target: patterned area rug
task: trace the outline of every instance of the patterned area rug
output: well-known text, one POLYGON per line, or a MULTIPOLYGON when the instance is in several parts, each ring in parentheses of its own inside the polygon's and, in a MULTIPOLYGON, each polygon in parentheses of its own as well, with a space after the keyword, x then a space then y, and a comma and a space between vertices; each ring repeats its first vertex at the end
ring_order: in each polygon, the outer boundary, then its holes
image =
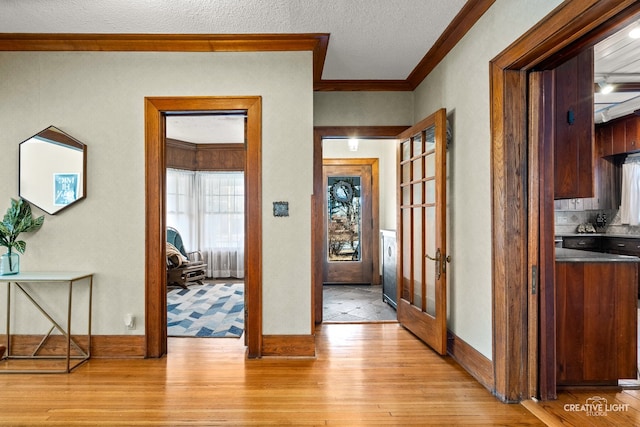
POLYGON ((168 336, 177 337, 242 337, 244 326, 244 283, 220 284, 207 283, 204 285, 193 285, 186 289, 178 289, 170 290, 167 295, 168 325, 168 336))

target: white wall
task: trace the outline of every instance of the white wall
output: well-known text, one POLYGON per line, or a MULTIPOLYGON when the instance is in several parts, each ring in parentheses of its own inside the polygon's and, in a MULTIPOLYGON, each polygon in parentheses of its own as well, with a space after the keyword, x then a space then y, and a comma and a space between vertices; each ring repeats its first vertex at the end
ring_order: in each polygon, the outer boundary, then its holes
POLYGON ((453 127, 453 142, 449 151, 449 251, 453 259, 449 271, 449 329, 488 358, 492 358, 491 223, 490 130, 489 93, 489 61, 541 19, 559 4, 560 0, 544 0, 526 1, 498 0, 415 91, 415 122, 442 107, 446 108, 453 127))
POLYGON ((382 126, 411 125, 413 118, 413 92, 314 92, 314 126, 382 126))
MULTIPOLYGON (((22 270, 87 270, 95 273, 93 330, 95 334, 144 334, 145 278, 144 98, 156 96, 262 96, 263 230, 263 333, 268 334, 307 334, 311 333, 310 200, 312 192, 313 101, 311 52, 210 53, 38 52, 1 52, 0 57, 0 191, 0 214, 8 207, 10 197, 18 197, 18 144, 48 126, 54 125, 87 145, 88 153, 87 199, 55 216, 47 216, 41 230, 27 238, 27 250, 21 261, 22 270), (289 201, 290 217, 277 218, 272 217, 272 201, 289 201), (137 329, 131 332, 125 329, 122 319, 127 312, 137 316, 137 329)), ((33 332, 35 320, 22 316, 21 323, 30 327, 18 331, 33 332)), ((4 304, 5 293, 0 291, 0 304, 4 304)), ((4 316, 0 316, 0 327, 4 328, 4 316)))

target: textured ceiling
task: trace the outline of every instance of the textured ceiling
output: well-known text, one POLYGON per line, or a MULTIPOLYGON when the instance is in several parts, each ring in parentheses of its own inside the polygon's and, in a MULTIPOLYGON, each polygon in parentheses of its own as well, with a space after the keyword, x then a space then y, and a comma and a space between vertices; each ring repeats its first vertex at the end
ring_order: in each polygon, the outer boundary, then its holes
POLYGON ((228 143, 244 143, 245 139, 245 116, 240 114, 230 115, 222 115, 211 114, 207 115, 187 115, 167 116, 166 121, 166 136, 167 138, 199 144, 228 143))
MULTIPOLYGON (((145 33, 168 34, 258 34, 329 33, 330 37, 322 76, 322 80, 405 80, 465 4, 465 0, 103 0, 0 0, 0 33, 113 33, 136 34, 145 33)), ((596 82, 606 76, 613 81, 640 82, 640 40, 630 41, 625 31, 596 46, 596 82)), ((596 122, 603 121, 603 112, 610 118, 628 114, 640 107, 640 92, 614 93, 610 95, 596 94, 596 122)))
POLYGON ((177 0, 0 0, 0 33, 138 33, 205 34, 294 33, 330 33, 330 38, 322 78, 326 80, 405 80, 467 1, 464 0, 177 0))
POLYGON ((596 123, 627 115, 640 108, 640 90, 620 90, 624 83, 640 83, 640 39, 629 38, 629 32, 636 27, 640 27, 640 23, 636 22, 631 25, 597 44, 594 49, 595 73, 595 83, 606 81, 618 87, 610 94, 595 93, 595 119, 596 123))

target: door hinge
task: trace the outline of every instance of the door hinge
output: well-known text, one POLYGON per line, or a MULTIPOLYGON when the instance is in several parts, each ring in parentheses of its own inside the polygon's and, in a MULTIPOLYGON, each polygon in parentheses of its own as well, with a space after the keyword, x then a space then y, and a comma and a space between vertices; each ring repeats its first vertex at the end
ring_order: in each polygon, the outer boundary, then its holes
POLYGON ((532 268, 532 282, 531 289, 532 295, 538 294, 537 293, 537 283, 538 269, 536 265, 533 265, 532 268))

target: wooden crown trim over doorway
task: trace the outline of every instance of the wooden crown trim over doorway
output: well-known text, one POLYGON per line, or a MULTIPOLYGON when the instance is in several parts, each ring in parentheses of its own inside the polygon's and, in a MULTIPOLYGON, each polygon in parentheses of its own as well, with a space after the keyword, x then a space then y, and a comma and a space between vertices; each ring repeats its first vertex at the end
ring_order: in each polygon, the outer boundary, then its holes
POLYGON ((246 131, 245 180, 245 292, 246 321, 245 330, 249 358, 261 357, 262 347, 262 260, 261 175, 261 96, 250 97, 153 97, 145 99, 145 235, 146 239, 145 260, 145 283, 146 357, 160 357, 167 352, 167 329, 165 240, 165 166, 166 162, 165 143, 165 126, 164 113, 174 111, 195 111, 240 110, 247 112, 246 131))

